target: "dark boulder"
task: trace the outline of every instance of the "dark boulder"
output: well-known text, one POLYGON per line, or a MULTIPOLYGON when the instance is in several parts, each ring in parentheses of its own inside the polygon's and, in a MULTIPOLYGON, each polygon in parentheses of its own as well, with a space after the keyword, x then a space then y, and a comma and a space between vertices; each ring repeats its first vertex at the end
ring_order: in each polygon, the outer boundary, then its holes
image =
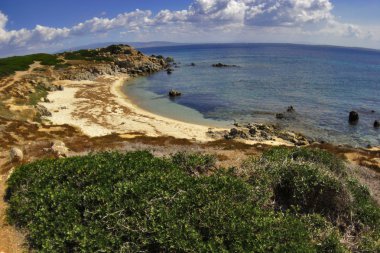
POLYGON ((373 125, 375 128, 379 128, 380 126, 380 121, 376 120, 375 120, 373 125))
POLYGON ((279 119, 284 119, 284 117, 285 117, 283 113, 278 113, 277 115, 276 113, 276 118, 279 119))
POLYGON ((170 97, 175 97, 183 95, 182 94, 182 93, 176 90, 172 89, 173 90, 170 90, 168 94, 169 94, 170 97))
POLYGON ((239 133, 239 132, 236 128, 232 128, 229 133, 229 135, 234 136, 238 135, 239 133))
POLYGON ((250 135, 255 135, 257 132, 258 131, 254 128, 250 128, 249 131, 250 135))
POLYGON ((172 74, 173 70, 174 69, 169 68, 168 70, 167 68, 167 74, 172 74))
POLYGON ((191 63, 190 66, 195 66, 195 63, 191 63))
POLYGON ((358 122, 359 118, 359 114, 355 111, 351 111, 349 114, 349 123, 352 124, 356 124, 358 122))

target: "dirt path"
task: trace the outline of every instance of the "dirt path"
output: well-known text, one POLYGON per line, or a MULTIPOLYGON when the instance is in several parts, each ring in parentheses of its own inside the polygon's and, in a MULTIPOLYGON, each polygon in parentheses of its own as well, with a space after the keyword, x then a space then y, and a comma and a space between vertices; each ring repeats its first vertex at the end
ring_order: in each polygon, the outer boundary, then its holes
POLYGON ((34 69, 35 69, 42 66, 40 63, 41 62, 34 62, 34 63, 30 65, 28 70, 24 71, 16 71, 15 74, 5 78, 3 82, 0 83, 0 85, 4 83, 5 84, 4 86, 0 86, 0 92, 11 86, 15 83, 21 80, 23 76, 27 75, 32 73, 34 69))
MULTIPOLYGON (((3 201, 6 189, 6 181, 8 177, 10 165, 8 164, 1 164, 2 171, 0 177, 0 199, 1 197, 0 204, 0 253, 12 253, 25 252, 26 250, 24 246, 24 236, 18 231, 17 231, 15 227, 9 225, 6 220, 6 215, 7 203, 3 201)), ((4 157, 4 154, 1 155, 4 157)))

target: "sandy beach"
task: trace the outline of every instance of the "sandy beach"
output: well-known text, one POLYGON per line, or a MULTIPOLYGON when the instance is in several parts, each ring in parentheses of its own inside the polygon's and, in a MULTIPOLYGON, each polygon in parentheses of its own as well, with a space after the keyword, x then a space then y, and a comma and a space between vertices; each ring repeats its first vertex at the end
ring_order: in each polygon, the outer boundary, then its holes
MULTIPOLYGON (((67 124, 78 127, 87 135, 91 137, 95 137, 107 135, 114 133, 130 135, 131 137, 141 135, 154 137, 161 136, 171 136, 177 138, 189 139, 204 142, 212 140, 207 134, 210 128, 209 126, 205 126, 187 123, 167 118, 145 111, 133 104, 121 90, 121 88, 130 77, 127 74, 118 76, 104 76, 94 81, 72 81, 64 80, 56 81, 55 85, 63 85, 64 91, 58 91, 50 92, 48 96, 49 102, 40 103, 44 106, 53 114, 45 119, 56 125, 67 124)), ((219 131, 226 130, 211 128, 219 131)))

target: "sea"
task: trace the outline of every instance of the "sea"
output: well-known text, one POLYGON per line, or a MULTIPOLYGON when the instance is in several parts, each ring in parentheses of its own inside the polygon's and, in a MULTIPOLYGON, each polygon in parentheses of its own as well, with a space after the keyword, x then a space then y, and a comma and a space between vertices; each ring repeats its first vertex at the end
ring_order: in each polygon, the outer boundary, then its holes
POLYGON ((370 49, 288 44, 196 44, 165 47, 145 48, 139 50, 148 55, 160 55, 173 57, 177 65, 171 75, 164 71, 145 77, 137 78, 125 84, 124 91, 131 100, 143 109, 167 117, 192 123, 207 125, 211 127, 232 127, 234 122, 274 124, 285 130, 295 131, 318 140, 340 145, 349 145, 355 147, 380 146, 380 130, 373 127, 374 120, 380 120, 380 51, 370 49), (349 124, 348 117, 350 111, 359 112, 359 122, 354 125, 349 124), (181 92, 182 96, 172 99, 167 94, 172 88, 181 92), (211 66, 218 63, 237 66, 217 68, 211 66), (276 118, 276 114, 285 112, 284 120, 276 118), (294 113, 286 113, 288 106, 293 106, 294 113))

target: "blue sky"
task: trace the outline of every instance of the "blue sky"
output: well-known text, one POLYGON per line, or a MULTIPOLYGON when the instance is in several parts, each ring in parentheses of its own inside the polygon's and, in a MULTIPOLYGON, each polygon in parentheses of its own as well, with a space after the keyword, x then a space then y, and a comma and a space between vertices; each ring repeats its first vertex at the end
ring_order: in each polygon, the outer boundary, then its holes
POLYGON ((185 42, 279 42, 327 44, 380 48, 380 0, 216 0, 67 0, 63 1, 35 0, 0 0, 0 56, 43 51, 51 51, 90 43, 109 41, 148 41, 159 40, 185 42))

